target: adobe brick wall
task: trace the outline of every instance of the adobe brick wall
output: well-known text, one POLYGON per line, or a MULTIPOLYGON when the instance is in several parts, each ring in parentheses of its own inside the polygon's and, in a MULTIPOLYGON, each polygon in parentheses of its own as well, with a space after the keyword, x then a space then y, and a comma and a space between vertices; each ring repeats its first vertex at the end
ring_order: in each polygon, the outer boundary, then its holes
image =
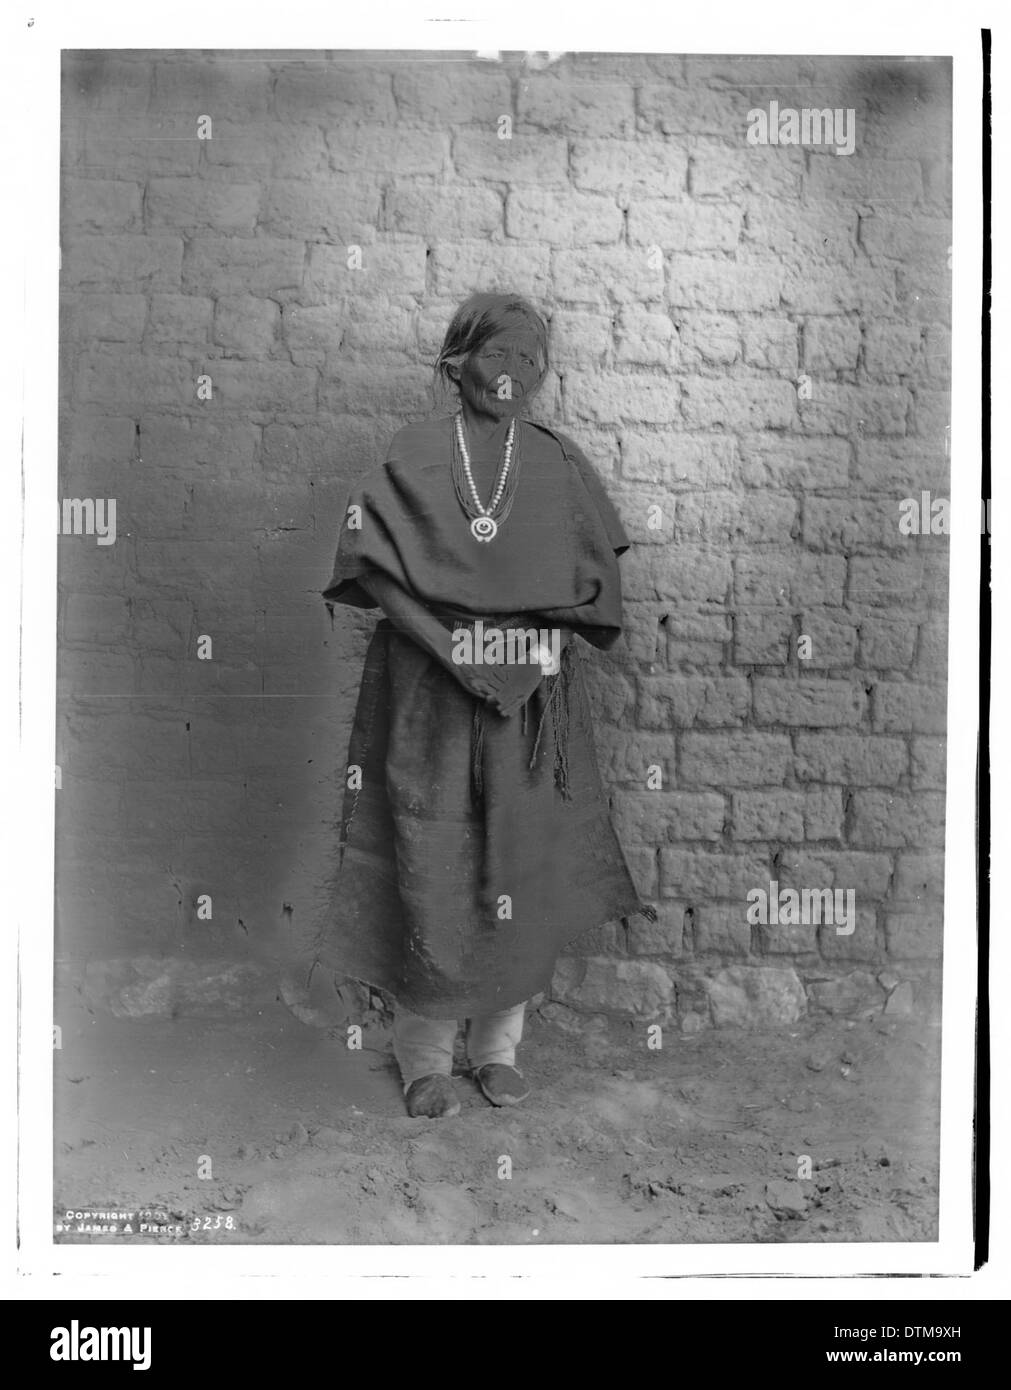
POLYGON ((409 56, 118 53, 66 55, 63 129, 60 497, 117 498, 117 542, 66 534, 59 541, 58 952, 67 980, 87 979, 126 1013, 199 1007, 201 978, 219 1003, 301 937, 329 867, 351 713, 371 618, 339 609, 332 624, 321 601, 349 485, 379 462, 394 430, 431 412, 430 366, 453 308, 476 287, 528 293, 552 319, 554 365, 538 414, 572 434, 594 459, 636 543, 624 560, 627 637, 593 667, 599 750, 630 864, 660 920, 594 932, 559 969, 554 993, 571 1006, 680 1018, 684 1027, 790 1021, 806 1010, 905 1009, 928 999, 939 965, 943 862, 947 538, 899 532, 901 499, 948 496, 950 74, 946 62, 785 58, 567 57, 551 64, 409 56), (856 151, 747 144, 747 111, 770 103, 855 109, 856 151), (769 885, 856 889, 857 930, 749 924, 746 894, 769 885), (212 895, 212 919, 197 916, 199 895, 212 895))

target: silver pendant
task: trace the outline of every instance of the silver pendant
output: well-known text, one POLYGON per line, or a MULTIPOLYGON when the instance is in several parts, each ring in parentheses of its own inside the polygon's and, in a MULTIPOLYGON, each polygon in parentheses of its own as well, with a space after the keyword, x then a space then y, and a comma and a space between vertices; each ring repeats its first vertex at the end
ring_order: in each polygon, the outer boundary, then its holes
POLYGON ((478 516, 472 520, 470 528, 476 540, 480 542, 489 542, 495 538, 498 528, 497 522, 491 516, 478 516))

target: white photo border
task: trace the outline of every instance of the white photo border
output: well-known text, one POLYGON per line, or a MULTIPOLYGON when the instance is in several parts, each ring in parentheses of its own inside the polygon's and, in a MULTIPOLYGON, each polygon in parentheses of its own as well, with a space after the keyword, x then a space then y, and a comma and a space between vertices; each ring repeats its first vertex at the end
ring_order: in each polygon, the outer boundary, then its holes
MULTIPOLYGON (((11 459, 20 458, 7 515, 24 515, 15 568, 5 588, 19 650, 14 810, 17 930, 9 936, 8 988, 17 994, 19 1065, 17 1162, 6 1192, 17 1190, 19 1296, 43 1297, 45 1286, 114 1298, 431 1298, 437 1286, 458 1297, 541 1297, 586 1298, 635 1279, 634 1297, 842 1297, 859 1276, 876 1276, 875 1298, 897 1282, 902 1298, 943 1296, 936 1278, 917 1286, 907 1276, 972 1273, 971 1173, 976 941, 975 765, 977 753, 980 424, 981 186, 981 19, 971 4, 958 7, 849 4, 845 21, 820 17, 814 6, 724 7, 707 19, 630 4, 581 8, 579 16, 542 4, 510 4, 507 15, 455 0, 430 7, 449 16, 428 18, 417 5, 368 5, 360 15, 292 1, 278 14, 236 4, 176 4, 166 13, 143 13, 124 4, 40 5, 17 42, 16 67, 25 222, 23 258, 21 342, 8 382, 23 394, 6 417, 11 459), (54 1245, 52 1234, 53 779, 55 711, 56 538, 52 524, 57 448, 57 355, 60 56, 61 49, 284 50, 424 50, 726 53, 729 34, 738 54, 951 55, 954 67, 954 185, 949 686, 945 861, 940 1223, 937 1242, 752 1245, 483 1247, 459 1246, 262 1246, 159 1248, 54 1245), (783 1275, 807 1280, 804 1292, 783 1289, 783 1275), (375 1277, 412 1275, 408 1289, 375 1277)), ((993 923, 994 965, 1009 958, 1000 921, 993 923)), ((994 1214, 1006 1218, 1007 1204, 995 1185, 994 1214)), ((994 457, 1001 460, 1001 434, 994 419, 994 457)), ((995 1143, 1005 1117, 993 1114, 995 1143)))

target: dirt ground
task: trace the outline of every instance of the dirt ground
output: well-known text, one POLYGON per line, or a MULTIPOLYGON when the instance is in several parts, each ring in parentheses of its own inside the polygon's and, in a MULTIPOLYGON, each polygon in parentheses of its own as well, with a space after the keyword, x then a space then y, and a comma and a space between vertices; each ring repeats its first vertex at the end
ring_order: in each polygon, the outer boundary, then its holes
POLYGON ((57 1241, 97 1243, 462 1244, 924 1241, 937 1239, 938 1029, 912 1020, 808 1021, 782 1032, 706 1031, 687 1038, 665 1028, 658 1051, 648 1046, 647 1026, 581 1021, 555 1004, 531 1014, 518 1060, 534 1089, 528 1101, 513 1110, 491 1108, 467 1076, 457 1077, 462 1113, 451 1121, 407 1118, 385 1029, 366 1028, 361 1051, 348 1050, 346 1030, 309 1028, 279 1003, 244 1021, 130 1020, 64 1007, 62 1048, 55 1052, 57 1241), (135 1211, 130 1233, 84 1234, 66 1212, 135 1211))

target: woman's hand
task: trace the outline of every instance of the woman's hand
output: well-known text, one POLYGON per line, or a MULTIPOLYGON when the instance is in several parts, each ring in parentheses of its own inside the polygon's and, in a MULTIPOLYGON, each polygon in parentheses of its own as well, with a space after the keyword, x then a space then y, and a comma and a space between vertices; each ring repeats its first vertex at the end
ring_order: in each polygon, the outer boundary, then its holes
POLYGON ((477 666, 460 663, 454 663, 448 668, 466 692, 477 698, 492 701, 496 695, 498 690, 494 667, 477 666))
POLYGON ((543 678, 543 668, 536 664, 527 664, 493 668, 500 676, 493 693, 486 697, 490 705, 502 716, 508 718, 515 714, 533 694, 543 678))
MULTIPOLYGON (((513 665, 461 663, 455 659, 455 645, 451 632, 416 598, 378 570, 360 576, 359 585, 376 600, 395 628, 411 638, 449 671, 468 694, 486 701, 504 718, 513 716, 536 690, 545 674, 556 674, 554 667, 546 662, 551 652, 537 652, 546 659, 544 665, 534 662, 513 665)), ((572 629, 557 626, 560 651, 572 637, 572 629)))
MULTIPOLYGON (((545 676, 558 674, 560 666, 551 648, 537 647, 535 654, 539 661, 526 664, 494 668, 500 675, 494 695, 489 697, 489 701, 501 716, 511 718, 533 694, 545 676)), ((564 627, 557 627, 559 656, 571 640, 574 630, 564 627)))

